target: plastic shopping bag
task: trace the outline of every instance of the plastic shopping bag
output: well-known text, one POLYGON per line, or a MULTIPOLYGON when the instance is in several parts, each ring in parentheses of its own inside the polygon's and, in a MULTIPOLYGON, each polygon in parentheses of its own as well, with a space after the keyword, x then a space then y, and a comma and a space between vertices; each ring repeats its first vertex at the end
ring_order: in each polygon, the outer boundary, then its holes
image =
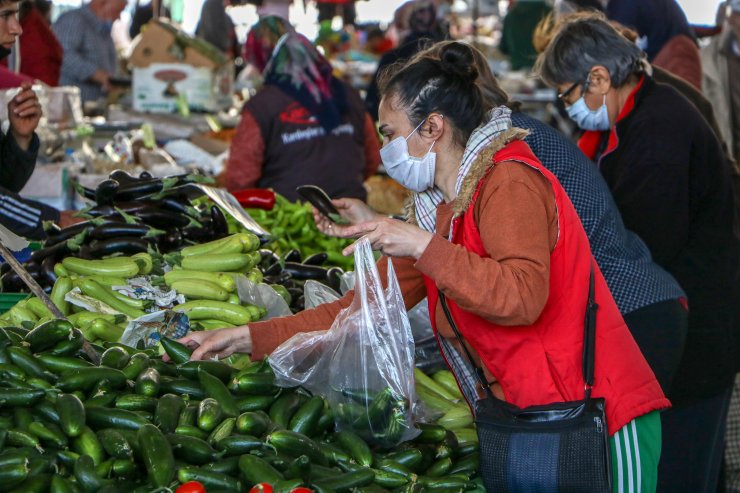
POLYGON ((350 306, 340 312, 328 331, 298 334, 276 349, 270 357, 270 363, 280 385, 287 386, 300 385, 317 394, 324 395, 334 410, 337 429, 350 429, 368 441, 384 447, 391 447, 416 436, 419 432, 413 425, 414 381, 414 343, 402 296, 391 262, 388 262, 388 288, 383 290, 369 241, 361 239, 355 252, 356 279, 354 297, 350 306))

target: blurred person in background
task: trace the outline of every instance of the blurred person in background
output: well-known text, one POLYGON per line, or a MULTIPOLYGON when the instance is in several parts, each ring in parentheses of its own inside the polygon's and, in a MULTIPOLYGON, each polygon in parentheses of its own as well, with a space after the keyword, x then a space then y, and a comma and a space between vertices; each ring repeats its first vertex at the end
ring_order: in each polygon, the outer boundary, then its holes
POLYGON ((645 52, 652 65, 661 67, 686 80, 700 91, 702 87, 701 62, 695 35, 689 24, 685 14, 676 0, 556 0, 554 10, 559 14, 566 14, 581 11, 601 11, 610 19, 638 32, 637 44, 645 52))
MULTIPOLYGON (((32 239, 41 239, 45 237, 43 222, 50 220, 65 225, 72 220, 71 213, 58 211, 54 208, 33 200, 25 199, 18 194, 28 181, 34 171, 40 143, 35 131, 42 115, 41 105, 30 83, 24 83, 18 92, 7 104, 8 131, 0 133, 0 223, 18 235, 32 239)), ((6 58, 23 30, 18 18, 19 4, 17 0, 0 0, 0 59, 6 58)))
POLYGON ((537 55, 531 39, 537 25, 551 12, 551 8, 545 0, 511 0, 509 9, 503 21, 502 35, 499 50, 510 58, 511 69, 516 71, 529 69, 533 66, 537 55))
POLYGON ((419 51, 424 48, 427 43, 432 43, 442 40, 445 36, 440 27, 437 20, 436 9, 433 3, 428 0, 415 0, 399 7, 398 11, 408 10, 408 17, 405 21, 400 13, 397 17, 400 24, 398 28, 400 33, 404 32, 403 26, 409 27, 407 33, 400 43, 398 47, 385 53, 380 60, 375 74, 366 92, 365 105, 373 119, 377 121, 380 98, 378 86, 378 78, 385 68, 392 64, 402 60, 408 60, 419 51))
POLYGON ((155 17, 155 12, 157 12, 157 17, 163 16, 162 17, 170 18, 170 10, 166 7, 162 6, 162 0, 154 0, 140 5, 138 1, 132 17, 131 24, 129 28, 129 35, 132 40, 141 32, 142 27, 155 17))
POLYGON ((738 301, 734 292, 738 279, 740 240, 733 231, 734 209, 730 170, 718 138, 694 106, 672 88, 655 82, 645 71, 644 53, 620 34, 599 14, 564 23, 538 61, 539 72, 545 82, 557 89, 571 118, 585 131, 578 145, 597 165, 610 188, 626 226, 639 235, 648 246, 655 261, 675 277, 688 296, 689 328, 684 353, 670 391, 674 407, 663 413, 663 454, 660 461, 658 492, 715 493, 724 446, 725 422, 735 370, 733 355, 733 317, 738 301))
MULTIPOLYGON (((736 163, 736 170, 740 169, 740 0, 731 0, 721 5, 717 17, 722 28, 721 33, 713 37, 701 52, 704 72, 703 85, 705 94, 715 107, 722 136, 728 144, 736 163)), ((725 459, 725 467, 726 489, 728 493, 740 493, 740 376, 736 376, 736 380, 728 414, 725 459)), ((740 217, 740 173, 735 174, 736 191, 736 215, 740 217)), ((737 335, 735 357, 740 371, 740 335, 737 335)), ((740 305, 735 317, 736 333, 740 332, 740 305)))
POLYGON ((714 106, 723 139, 730 145, 731 152, 736 161, 740 158, 740 0, 732 0, 722 7, 727 9, 727 13, 721 34, 714 37, 702 50, 704 93, 714 106))
POLYGON ((53 29, 63 49, 63 58, 60 81, 60 85, 72 85, 80 88, 82 102, 95 101, 104 98, 111 88, 110 80, 117 72, 117 53, 111 34, 113 22, 118 19, 127 4, 126 0, 91 0, 88 4, 62 14, 53 25, 53 29))
POLYGON ((379 143, 374 124, 365 111, 360 97, 350 86, 333 76, 331 65, 304 36, 298 34, 285 19, 269 16, 260 20, 249 32, 244 53, 245 61, 263 74, 263 86, 244 105, 239 125, 232 141, 226 168, 222 176, 222 185, 233 191, 252 187, 271 188, 291 200, 299 199, 295 189, 298 185, 311 184, 320 186, 332 197, 367 198, 363 180, 375 173, 379 164, 379 143))
MULTIPOLYGON (((51 2, 25 0, 20 3, 19 20, 24 33, 20 38, 20 72, 24 75, 40 81, 50 86, 58 86, 60 77, 63 58, 63 49, 52 29, 47 18, 50 14, 51 8, 51 2), (39 9, 45 8, 46 12, 39 9)), ((15 51, 7 60, 10 67, 14 67, 16 63, 16 55, 15 51)))
POLYGON ((196 36, 210 43, 232 58, 234 58, 238 52, 238 42, 236 36, 235 27, 232 19, 226 11, 226 7, 232 4, 230 0, 206 0, 203 4, 199 21, 195 32, 196 36))

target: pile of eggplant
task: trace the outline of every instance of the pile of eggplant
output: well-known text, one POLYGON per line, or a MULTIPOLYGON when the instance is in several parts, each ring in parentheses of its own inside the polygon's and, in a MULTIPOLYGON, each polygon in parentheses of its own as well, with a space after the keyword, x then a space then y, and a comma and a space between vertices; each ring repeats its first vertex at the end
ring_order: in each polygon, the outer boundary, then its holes
MULTIPOLYGON (((162 178, 155 178, 145 171, 137 177, 117 169, 94 189, 76 185, 78 192, 96 204, 79 212, 84 221, 62 229, 52 222, 46 225, 47 238, 42 248, 32 253, 30 260, 24 266, 44 289, 50 290, 56 280, 54 265, 66 257, 78 257, 86 259, 97 259, 116 254, 130 255, 142 252, 166 253, 177 250, 186 244, 206 242, 224 237, 228 234, 227 220, 219 207, 213 205, 196 207, 184 193, 175 188, 188 183, 203 182, 204 177, 196 175, 185 175, 162 178)), ((18 292, 27 291, 23 282, 10 268, 8 264, 2 264, 0 280, 3 292, 18 292)))
POLYGON ((339 267, 323 267, 328 259, 328 254, 324 252, 318 253, 302 258, 300 252, 296 249, 290 251, 282 257, 270 250, 260 249, 261 259, 259 267, 263 274, 263 281, 275 288, 282 286, 285 290, 276 289, 286 300, 292 312, 296 313, 305 309, 304 300, 304 283, 308 280, 318 281, 339 292, 340 288, 340 280, 345 271, 339 267))

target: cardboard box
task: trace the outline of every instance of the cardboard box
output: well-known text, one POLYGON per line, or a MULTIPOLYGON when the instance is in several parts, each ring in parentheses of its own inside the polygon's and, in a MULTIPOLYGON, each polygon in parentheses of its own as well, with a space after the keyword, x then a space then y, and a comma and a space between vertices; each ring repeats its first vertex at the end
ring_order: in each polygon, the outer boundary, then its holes
POLYGON ((32 175, 24 187, 20 192, 21 196, 35 200, 54 207, 60 210, 74 209, 74 192, 71 186, 70 179, 70 175, 74 176, 81 169, 81 165, 76 163, 57 163, 55 164, 37 164, 32 175))
POLYGON ((135 68, 145 68, 154 63, 182 63, 200 68, 216 69, 230 61, 218 48, 203 40, 194 38, 181 31, 174 25, 162 19, 154 19, 144 26, 140 35, 135 38, 129 58, 129 64, 135 68))
POLYGON ((234 76, 234 68, 232 64, 226 64, 215 70, 183 64, 163 63, 154 63, 146 67, 133 69, 133 84, 132 93, 134 111, 158 113, 170 113, 176 111, 178 97, 184 96, 190 109, 201 111, 213 112, 231 106, 234 76))

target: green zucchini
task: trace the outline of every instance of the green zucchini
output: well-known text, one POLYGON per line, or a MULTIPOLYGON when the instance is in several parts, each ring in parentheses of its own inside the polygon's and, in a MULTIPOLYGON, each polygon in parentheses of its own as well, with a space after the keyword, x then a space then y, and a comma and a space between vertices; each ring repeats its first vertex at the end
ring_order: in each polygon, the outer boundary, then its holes
POLYGON ((74 465, 74 475, 77 481, 77 483, 85 493, 96 493, 106 485, 110 482, 109 481, 102 479, 96 474, 95 467, 93 460, 90 456, 85 455, 81 455, 74 465))
POLYGON ((229 385, 229 389, 236 394, 241 395, 274 395, 280 390, 275 384, 274 375, 270 372, 255 373, 243 371, 234 376, 229 385))
POLYGON ((234 476, 238 476, 239 466, 238 468, 239 457, 229 457, 218 460, 202 466, 204 469, 209 470, 223 474, 234 476))
POLYGON ((170 378, 160 377, 160 391, 165 393, 184 394, 189 396, 194 399, 204 399, 206 396, 205 392, 199 382, 183 378, 170 378))
POLYGON ((208 433, 202 430, 196 426, 188 425, 178 425, 175 430, 175 434, 189 436, 197 438, 206 441, 208 437, 208 433))
POLYGON ((314 436, 317 432, 318 424, 320 418, 325 407, 325 400, 320 396, 317 395, 312 397, 300 407, 292 417, 289 423, 289 428, 293 431, 303 434, 310 437, 314 436))
POLYGON ((205 398, 200 403, 198 408, 197 425, 199 428, 205 431, 211 431, 222 422, 224 414, 221 404, 216 400, 212 398, 205 398))
POLYGON ((207 440, 209 444, 214 445, 219 441, 224 438, 230 436, 234 429, 236 420, 235 418, 226 418, 217 426, 212 431, 208 437, 207 440))
POLYGON ((114 346, 105 350, 101 356, 100 365, 102 367, 115 368, 113 369, 121 370, 126 366, 129 361, 131 356, 122 347, 114 346))
POLYGON ((375 478, 375 475, 372 469, 364 468, 365 469, 360 469, 340 475, 334 478, 325 479, 316 483, 321 487, 336 491, 338 493, 351 491, 353 489, 368 485, 374 482, 375 478))
POLYGON ((178 305, 173 308, 174 311, 186 314, 190 320, 204 320, 215 319, 224 321, 237 326, 245 325, 250 322, 252 317, 249 311, 244 307, 232 304, 225 301, 197 300, 178 305))
POLYGON ((373 454, 368 445, 365 441, 353 432, 347 430, 343 430, 334 435, 339 446, 349 454, 360 466, 369 467, 373 461, 373 454))
POLYGON ((250 487, 257 483, 264 482, 269 484, 273 484, 284 479, 284 475, 264 460, 253 455, 245 454, 240 457, 238 461, 238 466, 246 486, 250 487))
POLYGON ((11 488, 20 484, 28 478, 29 470, 25 462, 20 464, 12 464, 0 465, 0 484, 2 484, 4 488, 11 488))
POLYGON ((216 449, 224 451, 226 457, 246 454, 253 450, 261 448, 264 444, 261 440, 253 436, 245 435, 230 435, 216 442, 216 449))
POLYGON ((44 423, 37 421, 32 421, 28 427, 28 432, 38 437, 41 441, 51 445, 57 448, 66 448, 68 443, 68 439, 61 429, 52 423, 44 423))
POLYGON ((83 346, 85 339, 83 333, 78 329, 73 329, 70 339, 66 339, 60 342, 53 348, 47 351, 48 354, 59 356, 72 356, 78 353, 83 346))
POLYGON ((146 468, 149 482, 159 488, 167 486, 173 480, 175 473, 175 463, 172 449, 167 439, 157 427, 151 424, 145 424, 137 431, 137 436, 139 444, 141 450, 142 460, 146 468))
POLYGON ((289 428, 290 420, 307 398, 303 395, 290 390, 276 399, 270 408, 268 413, 271 420, 276 426, 283 428, 289 428))
POLYGON ((182 460, 191 465, 203 465, 212 462, 221 455, 215 450, 204 440, 191 436, 173 433, 167 435, 167 439, 171 446, 175 457, 182 460))
POLYGON ((58 377, 46 369, 41 362, 32 355, 29 350, 23 347, 15 346, 11 346, 6 349, 12 363, 15 365, 28 375, 46 380, 50 382, 56 382, 58 377))
POLYGON ((266 443, 270 444, 280 453, 295 457, 306 454, 313 461, 321 465, 328 465, 328 461, 317 444, 307 436, 290 430, 275 430, 266 439, 266 443))
POLYGON ((40 401, 45 395, 45 391, 37 389, 0 389, 0 408, 19 406, 31 406, 40 401))
POLYGON ((152 397, 156 396, 159 392, 161 383, 160 382, 160 374, 155 368, 147 368, 138 375, 135 385, 135 392, 142 395, 152 397))
POLYGON ((268 430, 271 424, 270 420, 268 415, 262 411, 256 411, 254 412, 245 412, 239 415, 236 422, 236 429, 243 434, 257 436, 263 436, 268 430))
POLYGON ((178 425, 179 417, 185 406, 184 400, 180 397, 174 394, 165 394, 158 399, 154 417, 154 422, 160 429, 164 433, 173 433, 178 425))
POLYGON ((92 367, 90 368, 81 368, 69 370, 62 375, 57 383, 57 387, 64 392, 70 392, 78 390, 87 391, 101 381, 105 381, 114 388, 122 387, 126 382, 126 375, 118 369, 102 367, 92 367))
POLYGON ((141 411, 154 412, 158 403, 156 398, 144 395, 134 394, 124 394, 117 397, 115 403, 115 407, 119 409, 123 409, 131 411, 141 411))
POLYGON ((246 396, 237 398, 236 402, 239 412, 260 411, 265 411, 269 410, 276 400, 274 396, 269 396, 255 395, 253 396, 246 396))
POLYGON ((229 381, 233 373, 233 368, 227 364, 219 361, 201 360, 203 361, 190 361, 177 366, 178 375, 187 378, 197 380, 199 372, 205 372, 225 382, 229 381))
POLYGON ((110 428, 106 428, 98 431, 97 436, 105 451, 109 456, 115 459, 131 459, 133 456, 133 450, 131 445, 124 435, 118 430, 110 428))
POLYGON ((57 374, 60 374, 71 369, 88 368, 93 366, 92 363, 79 358, 62 356, 57 356, 46 353, 35 356, 47 369, 57 374))
POLYGON ((108 428, 108 427, 120 429, 137 430, 148 424, 147 420, 135 412, 121 409, 112 409, 94 406, 86 406, 85 409, 88 423, 95 428, 108 428))
POLYGON ((230 417, 235 417, 239 415, 238 407, 234 398, 222 381, 204 370, 198 371, 198 379, 207 396, 214 399, 220 404, 224 414, 230 417))
POLYGON ((230 476, 202 468, 186 467, 178 470, 177 474, 177 478, 182 484, 191 481, 196 481, 202 484, 207 490, 222 489, 235 492, 244 491, 240 481, 230 476))
POLYGON ((72 440, 72 450, 76 452, 82 456, 86 455, 92 458, 95 466, 99 465, 103 461, 105 454, 103 447, 94 431, 89 427, 85 425, 79 435, 72 440))
POLYGON ((74 328, 69 321, 61 319, 55 319, 44 323, 36 327, 32 330, 24 337, 24 341, 29 344, 31 351, 35 353, 40 352, 53 347, 57 344, 65 339, 69 339, 74 328))
POLYGON ((197 404, 190 403, 186 403, 185 407, 183 407, 179 415, 177 425, 194 426, 197 424, 197 414, 198 408, 197 404))

